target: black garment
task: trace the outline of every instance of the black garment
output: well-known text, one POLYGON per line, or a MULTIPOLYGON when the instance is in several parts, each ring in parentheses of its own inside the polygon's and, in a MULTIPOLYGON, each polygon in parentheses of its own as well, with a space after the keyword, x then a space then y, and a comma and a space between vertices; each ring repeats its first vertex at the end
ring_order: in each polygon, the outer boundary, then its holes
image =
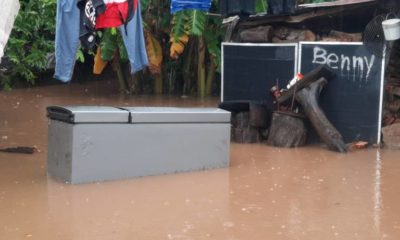
POLYGON ((95 29, 96 23, 96 17, 100 14, 104 13, 106 9, 106 5, 104 4, 103 0, 78 0, 77 6, 80 10, 80 31, 79 38, 81 42, 82 47, 87 50, 94 50, 96 43, 97 38, 95 29))
POLYGON ((248 15, 255 14, 255 12, 256 0, 219 0, 219 5, 220 13, 225 17, 235 15, 248 15))
POLYGON ((269 14, 275 15, 286 14, 291 14, 295 13, 296 5, 296 0, 268 0, 268 10, 269 14))

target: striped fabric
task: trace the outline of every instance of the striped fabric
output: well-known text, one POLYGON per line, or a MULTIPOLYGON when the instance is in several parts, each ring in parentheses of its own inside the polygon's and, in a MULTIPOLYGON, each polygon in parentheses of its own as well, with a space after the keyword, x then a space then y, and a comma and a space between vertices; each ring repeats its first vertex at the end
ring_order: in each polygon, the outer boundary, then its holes
POLYGON ((171 0, 171 13, 173 13, 186 9, 191 9, 207 11, 210 9, 211 5, 211 0, 171 0))

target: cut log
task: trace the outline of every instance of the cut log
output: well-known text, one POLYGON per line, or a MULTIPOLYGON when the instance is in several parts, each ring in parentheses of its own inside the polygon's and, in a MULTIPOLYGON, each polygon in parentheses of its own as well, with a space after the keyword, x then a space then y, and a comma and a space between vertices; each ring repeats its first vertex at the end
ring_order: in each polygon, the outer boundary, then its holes
POLYGON ((397 119, 396 120, 396 115, 385 109, 383 113, 383 126, 387 126, 393 124, 397 119))
POLYGON ((393 95, 398 96, 396 97, 400 97, 400 87, 395 87, 393 90, 393 95))
POLYGON ((331 32, 330 30, 328 37, 330 37, 339 40, 337 41, 348 42, 361 42, 362 40, 362 34, 360 33, 348 33, 332 30, 331 32))
POLYGON ((326 85, 328 81, 324 78, 321 78, 316 81, 311 83, 306 87, 302 89, 295 94, 296 99, 300 104, 303 108, 306 115, 312 124, 317 133, 323 142, 326 143, 329 149, 340 152, 346 152, 347 148, 342 136, 330 122, 322 110, 319 106, 318 101, 320 93, 324 85, 326 85))
POLYGON ((267 143, 269 145, 279 147, 285 147, 289 148, 298 147, 305 145, 307 136, 307 130, 304 123, 304 116, 299 115, 290 113, 282 112, 274 112, 272 115, 272 120, 268 138, 267 143))
POLYGON ((251 102, 250 101, 249 108, 249 116, 250 126, 258 128, 267 128, 269 125, 270 116, 270 112, 266 104, 251 102))
POLYGON ((242 143, 246 144, 257 143, 261 142, 261 136, 257 128, 249 127, 247 128, 233 128, 232 131, 232 141, 236 143, 242 143))
POLYGON ((261 142, 261 135, 259 129, 251 126, 250 123, 250 119, 249 112, 240 112, 232 115, 232 127, 231 132, 232 140, 233 142, 242 143, 256 143, 261 142))
POLYGON ((385 104, 385 108, 391 112, 396 112, 400 110, 400 99, 395 99, 397 100, 391 101, 385 104))
POLYGON ((383 140, 385 146, 391 149, 399 149, 400 151, 400 123, 398 123, 385 127, 382 128, 383 140))
POLYGON ((296 100, 300 103, 306 115, 309 119, 322 141, 327 144, 329 149, 340 152, 346 152, 346 146, 341 135, 329 121, 322 110, 320 108, 318 103, 319 95, 323 86, 327 83, 327 79, 332 79, 335 75, 328 67, 322 65, 306 74, 301 81, 299 81, 279 98, 278 97, 277 102, 282 103, 290 99, 295 95, 296 100))
POLYGON ((271 42, 271 41, 273 34, 273 27, 271 26, 260 26, 260 27, 248 29, 244 30, 240 32, 240 38, 242 42, 251 42, 258 43, 267 42, 271 42))
POLYGON ((273 42, 277 42, 286 43, 304 41, 316 41, 317 37, 313 32, 309 30, 297 29, 293 29, 285 27, 279 27, 274 31, 273 38, 273 42))

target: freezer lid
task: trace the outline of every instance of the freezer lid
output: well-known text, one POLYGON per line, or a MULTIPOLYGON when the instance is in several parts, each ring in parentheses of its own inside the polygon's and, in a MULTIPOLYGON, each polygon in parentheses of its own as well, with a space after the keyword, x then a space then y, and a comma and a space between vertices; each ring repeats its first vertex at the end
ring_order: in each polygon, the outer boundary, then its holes
POLYGON ((131 123, 226 123, 230 122, 230 117, 231 113, 227 111, 217 108, 187 108, 165 107, 129 107, 127 108, 123 107, 130 112, 131 116, 131 123))
POLYGON ((47 109, 47 116, 51 119, 72 123, 129 123, 129 112, 125 110, 113 107, 101 106, 48 106, 47 109))

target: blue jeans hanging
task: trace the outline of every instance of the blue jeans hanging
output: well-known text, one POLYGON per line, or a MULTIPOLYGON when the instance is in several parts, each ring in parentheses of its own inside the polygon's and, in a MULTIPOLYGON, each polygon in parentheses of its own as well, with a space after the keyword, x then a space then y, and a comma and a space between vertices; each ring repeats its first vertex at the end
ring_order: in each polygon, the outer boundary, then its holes
POLYGON ((79 46, 79 36, 80 12, 77 6, 77 0, 58 0, 57 3, 56 28, 55 47, 55 51, 56 61, 54 78, 58 79, 64 82, 67 82, 71 80, 76 59, 76 53, 79 46))

